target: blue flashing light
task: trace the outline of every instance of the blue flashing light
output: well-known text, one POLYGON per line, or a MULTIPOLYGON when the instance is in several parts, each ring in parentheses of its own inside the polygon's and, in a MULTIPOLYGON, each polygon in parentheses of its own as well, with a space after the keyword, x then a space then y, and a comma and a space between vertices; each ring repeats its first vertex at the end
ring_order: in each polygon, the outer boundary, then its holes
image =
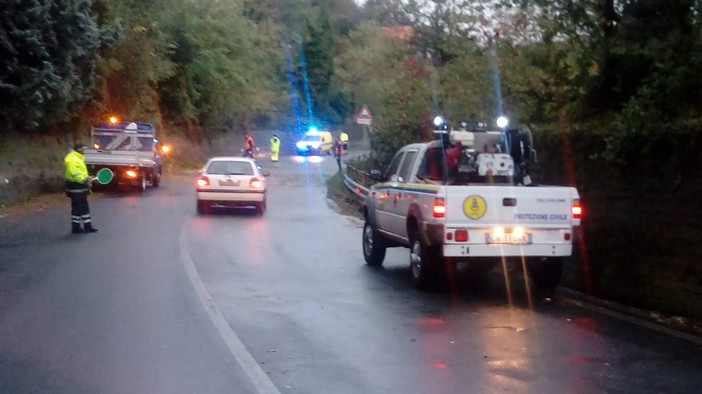
POLYGON ((309 128, 309 132, 318 132, 318 129, 315 127, 313 126, 309 128))

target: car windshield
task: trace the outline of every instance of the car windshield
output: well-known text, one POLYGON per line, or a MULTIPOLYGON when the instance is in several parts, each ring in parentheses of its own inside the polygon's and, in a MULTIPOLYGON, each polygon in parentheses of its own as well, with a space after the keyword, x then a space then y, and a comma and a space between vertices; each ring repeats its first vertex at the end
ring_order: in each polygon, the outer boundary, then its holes
POLYGON ((316 142, 321 140, 321 135, 305 135, 305 138, 304 136, 303 141, 309 141, 316 142))
POLYGON ((253 175, 254 173, 253 167, 250 162, 244 161, 214 161, 209 164, 206 170, 206 174, 219 175, 253 175))

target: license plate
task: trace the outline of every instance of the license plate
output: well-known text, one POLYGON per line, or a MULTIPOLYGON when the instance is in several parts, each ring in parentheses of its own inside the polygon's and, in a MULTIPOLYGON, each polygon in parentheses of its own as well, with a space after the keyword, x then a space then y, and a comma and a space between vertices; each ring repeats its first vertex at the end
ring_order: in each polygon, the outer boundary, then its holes
POLYGON ((239 183, 239 181, 237 180, 220 180, 219 183, 220 186, 237 186, 239 183))
POLYGON ((486 244, 516 244, 520 245, 525 244, 531 244, 531 233, 525 233, 520 236, 517 236, 511 233, 505 233, 500 236, 492 235, 494 234, 486 233, 486 244))

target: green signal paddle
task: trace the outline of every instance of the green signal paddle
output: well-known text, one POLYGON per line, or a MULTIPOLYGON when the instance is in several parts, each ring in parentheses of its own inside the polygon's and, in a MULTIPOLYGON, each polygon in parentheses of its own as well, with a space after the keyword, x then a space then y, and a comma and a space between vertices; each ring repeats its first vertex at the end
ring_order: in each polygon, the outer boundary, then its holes
POLYGON ((103 185, 110 183, 113 178, 113 172, 108 168, 101 168, 97 173, 95 178, 94 179, 99 183, 103 185))

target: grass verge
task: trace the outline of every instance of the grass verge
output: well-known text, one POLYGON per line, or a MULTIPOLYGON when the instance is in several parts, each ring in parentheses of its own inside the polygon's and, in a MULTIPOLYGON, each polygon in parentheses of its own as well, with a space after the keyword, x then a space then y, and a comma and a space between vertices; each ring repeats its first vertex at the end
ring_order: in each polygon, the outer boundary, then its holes
POLYGON ((342 214, 359 218, 362 218, 360 211, 361 205, 356 195, 346 188, 344 184, 342 174, 338 173, 327 179, 327 198, 335 202, 337 211, 342 214))

